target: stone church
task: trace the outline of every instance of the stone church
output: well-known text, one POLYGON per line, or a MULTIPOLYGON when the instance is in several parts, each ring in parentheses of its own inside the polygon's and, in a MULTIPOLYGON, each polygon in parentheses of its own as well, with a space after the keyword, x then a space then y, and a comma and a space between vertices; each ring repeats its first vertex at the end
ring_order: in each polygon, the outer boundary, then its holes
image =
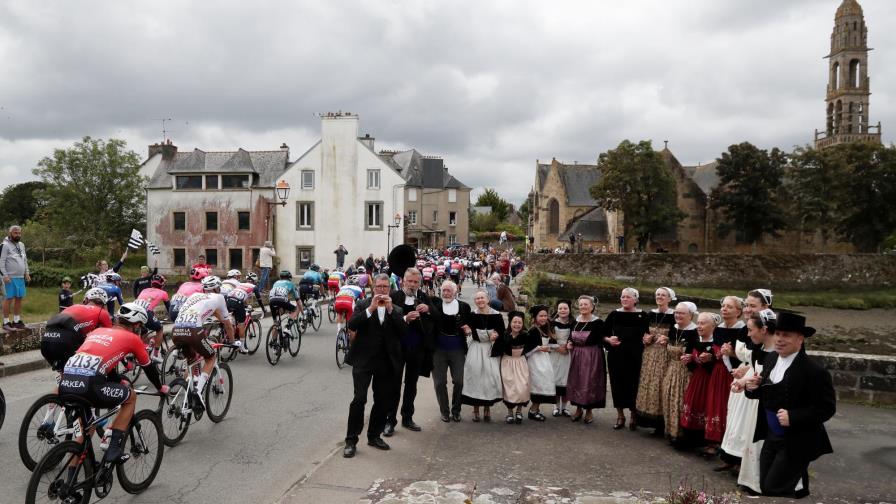
MULTIPOLYGON (((535 184, 529 196, 532 211, 530 216, 534 250, 570 247, 570 235, 577 235, 577 245, 587 249, 623 252, 634 248, 634 244, 624 244, 624 214, 601 210, 588 191, 601 177, 597 165, 565 164, 554 159, 547 165, 536 160, 535 184)), ((881 142, 881 124, 870 125, 869 114, 870 80, 868 73, 867 29, 862 9, 856 0, 843 0, 836 12, 830 52, 827 57, 830 67, 826 98, 826 129, 815 132, 815 146, 819 149, 847 142, 881 142)), ((749 253, 755 249, 734 232, 722 238, 717 231, 720 216, 711 207, 711 194, 719 183, 716 162, 693 166, 683 166, 666 145, 659 153, 676 182, 678 207, 687 215, 673 231, 653 238, 649 252, 664 251, 675 253, 749 253)), ((765 236, 758 242, 755 251, 762 253, 805 253, 822 251, 820 237, 812 234, 787 231, 778 238, 765 236)), ((849 243, 828 242, 824 252, 841 253, 855 251, 849 243)))

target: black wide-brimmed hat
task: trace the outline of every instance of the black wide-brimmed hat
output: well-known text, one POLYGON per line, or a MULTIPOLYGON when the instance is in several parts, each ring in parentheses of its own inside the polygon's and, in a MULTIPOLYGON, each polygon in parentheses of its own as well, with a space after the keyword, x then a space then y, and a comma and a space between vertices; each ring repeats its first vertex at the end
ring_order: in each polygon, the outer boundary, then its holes
POLYGON ((816 329, 812 327, 806 326, 806 317, 796 314, 787 312, 783 312, 778 315, 775 330, 779 331, 798 332, 804 335, 804 337, 810 337, 815 334, 816 329))
POLYGON ((405 271, 416 264, 416 252, 413 246, 402 244, 393 248, 388 257, 388 264, 390 272, 396 274, 399 278, 403 278, 405 271))
POLYGON ((515 310, 513 311, 508 312, 507 317, 508 323, 515 317, 520 317, 525 323, 525 315, 522 311, 515 310))

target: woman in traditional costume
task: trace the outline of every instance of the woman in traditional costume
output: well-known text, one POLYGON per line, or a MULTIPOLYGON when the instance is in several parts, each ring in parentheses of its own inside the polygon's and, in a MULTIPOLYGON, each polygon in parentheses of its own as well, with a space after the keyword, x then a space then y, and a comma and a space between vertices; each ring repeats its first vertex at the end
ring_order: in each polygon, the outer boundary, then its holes
POLYGON ((605 408, 606 398, 606 376, 603 346, 603 321, 594 314, 596 301, 592 296, 583 295, 578 298, 578 308, 579 314, 574 321, 567 347, 570 351, 570 369, 567 382, 567 398, 576 408, 575 415, 570 419, 574 422, 584 419, 585 424, 593 423, 593 408, 605 408))
POLYGON ((559 300, 556 306, 556 315, 551 322, 554 338, 552 342, 557 345, 555 351, 549 353, 554 371, 556 404, 552 413, 554 417, 564 416, 568 417, 572 416, 566 408, 567 383, 570 366, 570 352, 567 348, 572 326, 574 322, 570 316, 572 303, 567 300, 559 300))
POLYGON ((635 288, 624 288, 620 297, 621 307, 609 313, 604 323, 605 333, 604 341, 607 347, 607 362, 612 390, 613 403, 617 411, 617 419, 613 429, 618 430, 624 428, 626 421, 623 409, 629 409, 630 413, 629 429, 635 431, 637 423, 635 409, 644 346, 642 337, 649 332, 649 323, 647 315, 638 307, 639 293, 635 288))
POLYGON ((659 336, 658 343, 665 346, 669 355, 669 363, 663 378, 661 399, 665 428, 665 434, 674 445, 678 443, 682 436, 680 421, 684 395, 690 378, 690 371, 688 367, 690 355, 685 356, 685 350, 693 345, 697 338, 696 325, 693 320, 697 313, 697 306, 691 302, 679 302, 674 309, 675 323, 667 337, 659 336))
POLYGON ((549 353, 556 349, 556 341, 550 321, 549 307, 542 305, 536 305, 529 310, 533 318, 533 324, 528 333, 530 347, 534 347, 527 355, 530 380, 531 406, 528 413, 529 420, 545 421, 545 417, 540 411, 540 404, 552 404, 556 397, 556 389, 554 371, 549 353))
POLYGON ((740 366, 741 362, 735 354, 735 343, 745 335, 745 324, 741 317, 744 305, 743 299, 735 296, 726 296, 722 301, 720 309, 721 322, 713 331, 713 351, 715 359, 708 387, 706 410, 705 438, 709 446, 703 451, 706 455, 711 457, 718 454, 718 447, 722 442, 727 425, 728 404, 731 387, 733 370, 740 366))
POLYGON ((472 332, 468 339, 468 349, 465 360, 462 404, 473 406, 473 422, 480 422, 480 407, 484 409, 482 419, 486 422, 491 422, 490 407, 501 400, 503 396, 499 358, 491 356, 493 342, 506 332, 502 315, 488 305, 489 298, 486 290, 478 290, 473 297, 474 307, 468 320, 472 332))
POLYGON ((494 342, 491 356, 501 358, 500 364, 504 403, 508 411, 505 420, 508 424, 516 423, 521 424, 523 419, 521 409, 530 402, 530 380, 528 364, 525 355, 535 347, 529 345, 528 333, 524 331, 524 313, 517 311, 513 311, 508 314, 508 329, 503 336, 494 342))
POLYGON ((670 307, 670 303, 676 300, 674 291, 668 287, 659 287, 655 293, 656 308, 647 313, 649 330, 643 337, 644 351, 636 402, 636 409, 639 423, 643 426, 649 424, 656 428, 654 434, 661 435, 663 431, 662 388, 662 381, 670 360, 670 356, 667 350, 668 337, 670 330, 675 323, 674 310, 670 307), (664 343, 660 343, 661 338, 664 343))
POLYGON ((706 404, 711 373, 716 361, 713 349, 713 332, 715 328, 721 321, 721 317, 716 313, 702 312, 697 319, 697 339, 686 348, 683 357, 691 371, 691 375, 684 397, 681 414, 681 427, 685 430, 688 441, 699 442, 703 440, 706 423, 706 404))

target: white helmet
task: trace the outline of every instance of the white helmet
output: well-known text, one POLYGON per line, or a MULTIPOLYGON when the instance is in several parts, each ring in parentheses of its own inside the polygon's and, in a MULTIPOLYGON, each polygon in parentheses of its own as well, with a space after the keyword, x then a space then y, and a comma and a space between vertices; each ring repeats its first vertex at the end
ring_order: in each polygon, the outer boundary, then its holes
POLYGON ((238 301, 245 302, 249 295, 243 290, 239 288, 235 288, 227 293, 227 297, 237 299, 238 301))
POLYGON ((84 301, 94 301, 102 305, 106 305, 108 301, 108 296, 105 290, 95 287, 88 290, 84 297, 84 301))
POLYGON ((366 270, 364 266, 359 266, 357 269, 358 273, 366 273, 366 270))
POLYGON ((232 269, 227 272, 226 278, 227 276, 228 280, 230 278, 240 278, 242 275, 240 271, 236 269, 232 269))
POLYGON ((218 289, 222 286, 222 280, 217 276, 211 275, 213 276, 208 276, 202 279, 201 283, 202 285, 203 291, 208 292, 218 289))
POLYGON ((127 322, 133 324, 146 324, 148 320, 147 312, 144 307, 136 303, 132 302, 130 303, 126 303, 119 308, 118 313, 118 320, 127 322))

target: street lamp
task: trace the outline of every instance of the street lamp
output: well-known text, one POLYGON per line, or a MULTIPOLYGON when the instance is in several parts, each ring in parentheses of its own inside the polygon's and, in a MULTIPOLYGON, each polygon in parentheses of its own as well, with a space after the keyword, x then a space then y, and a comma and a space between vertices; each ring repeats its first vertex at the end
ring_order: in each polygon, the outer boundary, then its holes
POLYGON ((395 213, 393 219, 394 224, 387 225, 388 230, 387 231, 387 256, 391 248, 391 230, 394 228, 399 228, 401 225, 402 215, 399 213, 395 213))
POLYGON ((270 238, 272 225, 270 226, 272 207, 277 206, 286 206, 290 190, 289 184, 284 180, 279 180, 276 185, 275 190, 276 197, 280 200, 279 202, 271 201, 270 200, 266 201, 267 205, 266 226, 266 234, 268 238, 270 238))

